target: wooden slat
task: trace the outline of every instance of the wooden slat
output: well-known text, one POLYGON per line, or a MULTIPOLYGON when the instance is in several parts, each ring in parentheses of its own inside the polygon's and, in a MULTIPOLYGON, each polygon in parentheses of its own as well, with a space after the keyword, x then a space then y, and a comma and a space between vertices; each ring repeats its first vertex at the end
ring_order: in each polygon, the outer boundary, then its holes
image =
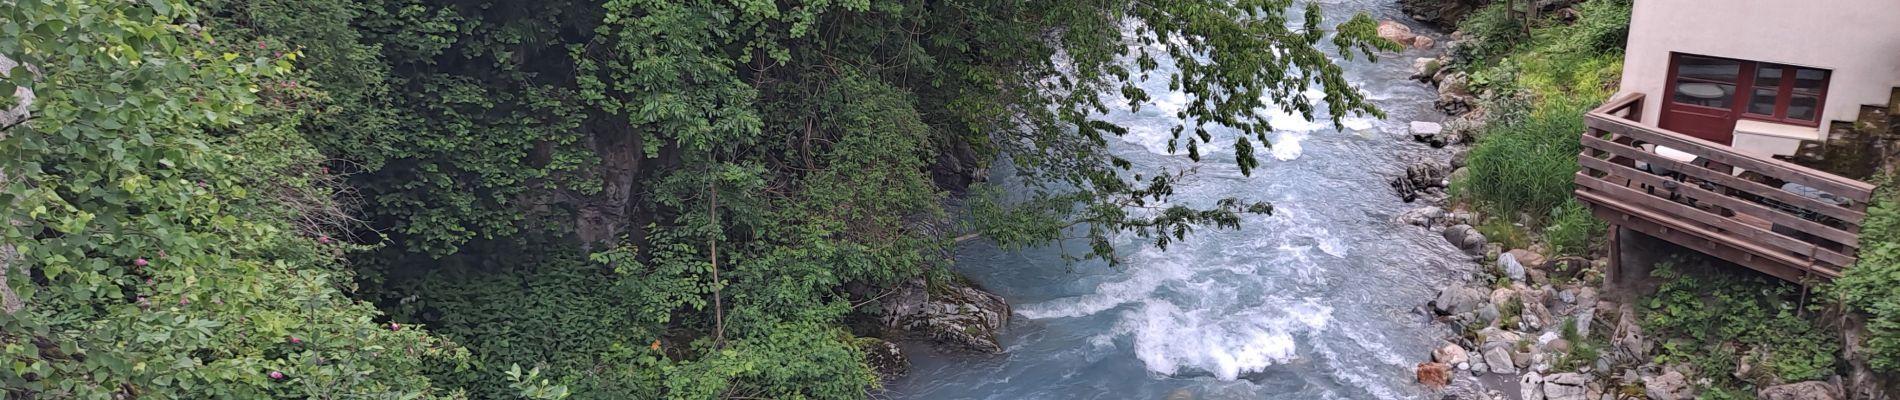
POLYGON ((1778 160, 1752 157, 1681 134, 1643 126, 1623 118, 1601 113, 1586 114, 1586 126, 1617 134, 1631 136, 1644 141, 1673 148, 1703 157, 1719 163, 1760 172, 1765 175, 1811 187, 1854 200, 1862 205, 1871 197, 1872 185, 1778 160))
POLYGON ((1670 183, 1676 184, 1676 193, 1699 201, 1713 204, 1805 232, 1812 235, 1851 247, 1858 248, 1858 235, 1772 209, 1762 205, 1706 190, 1694 184, 1675 181, 1661 176, 1643 173, 1633 168, 1613 164, 1606 161, 1579 155, 1578 161, 1584 168, 1616 174, 1622 174, 1635 181, 1655 187, 1661 190, 1670 183))
POLYGON ((1673 229, 1668 226, 1687 223, 1666 216, 1637 210, 1626 211, 1610 204, 1614 200, 1598 197, 1598 194, 1579 189, 1576 194, 1587 203, 1593 215, 1606 221, 1707 254, 1712 255, 1785 280, 1799 282, 1811 272, 1816 275, 1832 279, 1839 276, 1839 272, 1817 264, 1801 264, 1809 261, 1788 257, 1778 257, 1772 254, 1758 254, 1759 247, 1749 249, 1733 246, 1719 238, 1697 236, 1703 233, 1699 228, 1673 229))
POLYGON ((1811 257, 1833 265, 1846 265, 1852 262, 1853 258, 1818 247, 1813 244, 1791 238, 1698 209, 1654 196, 1633 189, 1597 179, 1579 171, 1574 180, 1576 184, 1600 192, 1606 197, 1615 199, 1624 203, 1659 211, 1698 222, 1734 234, 1751 241, 1776 247, 1786 252, 1811 257))
MULTIPOLYGON (((1638 108, 1645 96, 1641 93, 1628 93, 1623 95, 1613 98, 1602 105, 1590 111, 1592 113, 1599 113, 1612 115, 1630 108, 1638 108)), ((1640 109, 1636 110, 1640 113, 1640 109)))
POLYGON ((1856 232, 1866 217, 1865 213, 1789 192, 1784 190, 1717 171, 1711 170, 1670 159, 1633 147, 1586 135, 1582 139, 1582 145, 1588 148, 1607 152, 1623 158, 1640 159, 1654 166, 1659 166, 1674 171, 1684 171, 1699 178, 1724 186, 1817 212, 1843 221, 1852 227, 1849 231, 1856 232))

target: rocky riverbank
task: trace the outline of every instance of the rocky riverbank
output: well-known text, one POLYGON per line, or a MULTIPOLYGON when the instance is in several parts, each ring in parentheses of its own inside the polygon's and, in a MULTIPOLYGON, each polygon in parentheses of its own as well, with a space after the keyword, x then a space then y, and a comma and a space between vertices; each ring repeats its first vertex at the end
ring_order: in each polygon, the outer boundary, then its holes
MULTIPOLYGON (((1415 78, 1432 85, 1440 92, 1433 106, 1447 115, 1444 123, 1420 121, 1410 123, 1410 138, 1436 148, 1456 147, 1451 156, 1407 161, 1406 173, 1390 181, 1395 192, 1407 201, 1423 204, 1397 217, 1401 222, 1439 231, 1448 242, 1467 252, 1480 267, 1462 283, 1446 287, 1418 311, 1448 326, 1453 333, 1433 348, 1418 351, 1425 360, 1417 365, 1418 383, 1442 390, 1445 399, 1592 400, 1654 399, 1677 400, 1697 398, 1696 370, 1686 365, 1656 363, 1654 355, 1664 341, 1644 335, 1636 307, 1627 302, 1633 295, 1605 296, 1619 289, 1604 286, 1603 274, 1608 268, 1607 252, 1599 249, 1582 257, 1546 257, 1549 252, 1537 245, 1513 249, 1473 228, 1486 218, 1476 210, 1448 201, 1448 185, 1466 175, 1464 146, 1475 142, 1483 131, 1488 113, 1484 100, 1514 95, 1475 91, 1461 62, 1446 55, 1414 60, 1415 78)), ((1834 382, 1809 381, 1766 387, 1756 393, 1759 399, 1830 400, 1879 397, 1851 396, 1838 379, 1834 382)), ((1461 54, 1457 49, 1468 42, 1461 31, 1444 40, 1445 54, 1461 54)), ((1418 41, 1396 35, 1388 38, 1405 44, 1418 41)), ((1519 216, 1505 216, 1502 220, 1517 221, 1519 216)))

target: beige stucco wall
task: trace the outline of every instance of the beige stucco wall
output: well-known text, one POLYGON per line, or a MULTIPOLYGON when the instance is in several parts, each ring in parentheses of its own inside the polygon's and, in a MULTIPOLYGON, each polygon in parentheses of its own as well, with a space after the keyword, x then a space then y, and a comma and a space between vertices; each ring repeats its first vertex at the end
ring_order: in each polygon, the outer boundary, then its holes
POLYGON ((1642 122, 1653 125, 1658 121, 1661 103, 1667 99, 1665 88, 1670 52, 1678 52, 1831 69, 1832 73, 1821 126, 1815 130, 1817 138, 1830 120, 1852 121, 1862 104, 1886 105, 1893 87, 1900 86, 1900 0, 1635 0, 1620 91, 1648 93, 1642 122))

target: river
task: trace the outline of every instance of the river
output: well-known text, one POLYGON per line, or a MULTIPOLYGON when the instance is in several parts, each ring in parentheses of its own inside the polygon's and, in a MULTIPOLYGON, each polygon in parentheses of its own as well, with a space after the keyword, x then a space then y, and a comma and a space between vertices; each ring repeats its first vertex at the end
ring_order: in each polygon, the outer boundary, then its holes
MULTIPOLYGON (((906 345, 914 364, 908 377, 890 384, 885 397, 905 399, 1160 399, 1187 394, 1197 399, 1411 399, 1428 397, 1414 381, 1413 365, 1426 359, 1433 343, 1450 332, 1412 311, 1471 268, 1470 261, 1432 231, 1393 222, 1396 214, 1410 208, 1387 188, 1386 180, 1403 172, 1402 157, 1436 150, 1406 139, 1406 121, 1442 119, 1430 106, 1436 96, 1429 86, 1407 79, 1412 58, 1428 56, 1422 49, 1383 55, 1376 64, 1362 59, 1343 63, 1350 79, 1389 114, 1387 119, 1351 118, 1342 132, 1320 115, 1317 123, 1287 114, 1272 118, 1274 146, 1251 177, 1241 176, 1226 145, 1235 132, 1217 129, 1214 149, 1199 163, 1166 152, 1166 141, 1184 97, 1167 92, 1164 73, 1145 85, 1157 99, 1154 107, 1115 111, 1103 117, 1131 129, 1127 135, 1111 143, 1112 151, 1146 170, 1199 167, 1196 178, 1179 186, 1174 202, 1204 205, 1223 197, 1270 201, 1278 208, 1273 216, 1249 216, 1241 231, 1204 230, 1163 252, 1132 237, 1119 238, 1118 248, 1127 255, 1128 265, 1118 270, 1098 264, 1065 265, 1055 247, 1006 252, 980 242, 959 249, 957 269, 979 285, 1008 299, 1016 311, 1002 338, 1007 354, 984 356, 944 354, 918 344, 906 345)), ((1390 0, 1332 0, 1322 4, 1328 27, 1363 11, 1381 19, 1405 18, 1390 0)), ((1008 171, 998 171, 998 180, 1008 186, 1008 171)), ((1072 251, 1083 252, 1081 243, 1069 243, 1072 251)))

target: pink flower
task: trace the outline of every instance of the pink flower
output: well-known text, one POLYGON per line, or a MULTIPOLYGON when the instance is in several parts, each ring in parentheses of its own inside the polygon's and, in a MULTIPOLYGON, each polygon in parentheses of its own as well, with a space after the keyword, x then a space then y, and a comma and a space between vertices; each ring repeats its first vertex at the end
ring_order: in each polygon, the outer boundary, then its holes
POLYGON ((401 329, 401 325, 397 323, 393 322, 389 324, 389 326, 390 330, 394 331, 398 331, 401 329))
POLYGON ((168 253, 164 250, 159 250, 158 252, 158 256, 162 258, 168 257, 168 253))
POLYGON ((263 49, 267 48, 267 46, 265 42, 260 41, 257 44, 258 49, 263 49))
POLYGON ((134 265, 141 267, 146 266, 150 263, 145 259, 143 258, 139 258, 134 260, 134 265))
POLYGON ((180 295, 179 300, 179 305, 183 306, 189 304, 189 300, 183 295, 180 295))
POLYGON ((282 380, 287 376, 281 372, 277 371, 273 371, 269 373, 269 377, 274 380, 282 380))
POLYGON ((331 239, 328 235, 323 235, 318 238, 319 243, 324 244, 330 244, 332 240, 331 239))
POLYGON ((292 344, 300 344, 301 340, 295 336, 291 336, 288 338, 288 342, 292 344))
POLYGON ((151 278, 147 278, 146 277, 145 282, 147 285, 151 285, 154 284, 154 280, 151 278))

